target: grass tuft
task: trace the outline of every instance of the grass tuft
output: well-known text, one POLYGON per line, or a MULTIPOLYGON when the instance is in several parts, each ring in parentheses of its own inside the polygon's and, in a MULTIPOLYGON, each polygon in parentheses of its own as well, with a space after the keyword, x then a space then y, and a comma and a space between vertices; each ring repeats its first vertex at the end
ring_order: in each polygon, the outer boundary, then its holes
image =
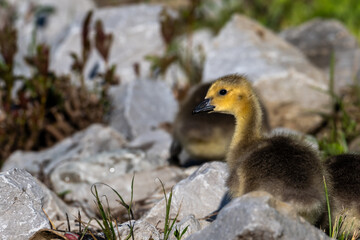
MULTIPOLYGON (((95 219, 97 223, 98 223, 104 234, 108 240, 116 240, 116 235, 114 225, 115 225, 117 229, 117 222, 115 218, 111 214, 108 202, 107 201, 107 206, 106 210, 99 196, 97 189, 96 184, 92 184, 91 191, 94 196, 96 201, 96 205, 99 211, 102 221, 95 219)), ((127 240, 131 238, 133 240, 135 239, 134 234, 134 224, 131 220, 135 220, 132 208, 133 202, 133 192, 134 180, 135 174, 132 179, 131 186, 131 199, 129 204, 127 204, 119 193, 113 188, 107 184, 103 183, 97 183, 108 187, 116 194, 119 199, 118 201, 127 211, 129 222, 129 227, 130 231, 126 239, 127 240)), ((118 232, 119 235, 119 231, 118 232)), ((120 236, 119 237, 120 240, 120 236)))
MULTIPOLYGON (((172 187, 168 198, 167 196, 163 182, 159 179, 158 179, 161 185, 163 192, 166 205, 165 219, 164 228, 164 233, 163 231, 164 236, 163 240, 168 240, 172 231, 174 228, 176 222, 177 222, 180 211, 180 207, 175 217, 171 221, 170 216, 171 205, 172 199, 173 190, 172 187)), ((176 229, 175 228, 174 235, 178 240, 180 240, 183 235, 185 234, 188 228, 188 225, 179 235, 179 231, 176 229)))
MULTIPOLYGON (((330 104, 333 110, 329 113, 318 113, 323 119, 323 125, 312 133, 317 135, 320 150, 324 158, 349 152, 348 143, 360 135, 360 130, 357 124, 358 117, 357 115, 360 108, 360 104, 357 103, 360 101, 360 95, 355 91, 349 92, 348 100, 345 101, 345 96, 341 96, 335 92, 334 81, 335 57, 333 53, 330 62, 330 69, 329 90, 325 92, 320 90, 322 92, 326 94, 330 97, 330 104), (356 111, 352 110, 356 108, 356 111)), ((358 86, 350 86, 349 88, 358 89, 358 86)))

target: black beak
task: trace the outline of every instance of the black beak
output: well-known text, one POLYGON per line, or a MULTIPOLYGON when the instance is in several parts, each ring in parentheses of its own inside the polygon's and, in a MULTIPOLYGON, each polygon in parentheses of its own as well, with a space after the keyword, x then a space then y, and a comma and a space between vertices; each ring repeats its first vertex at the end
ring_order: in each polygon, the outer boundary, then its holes
POLYGON ((200 104, 196 106, 192 112, 192 114, 196 114, 202 112, 208 112, 214 110, 215 106, 211 105, 210 104, 210 99, 205 99, 205 100, 200 103, 200 104))

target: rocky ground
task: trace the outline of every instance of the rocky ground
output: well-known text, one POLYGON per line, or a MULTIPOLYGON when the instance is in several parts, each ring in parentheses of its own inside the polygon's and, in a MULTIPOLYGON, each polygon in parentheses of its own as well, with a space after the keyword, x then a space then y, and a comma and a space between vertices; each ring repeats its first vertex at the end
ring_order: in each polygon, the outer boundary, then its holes
MULTIPOLYGON (((34 1, 14 1, 20 13, 16 26, 20 29, 19 46, 27 46, 34 30, 32 15, 27 15, 32 3, 52 4, 58 11, 47 19, 48 24, 38 29, 38 41, 44 41, 50 44, 52 53, 51 68, 56 72, 70 74, 71 59, 69 52, 79 52, 81 22, 88 9, 94 9, 94 19, 102 19, 106 30, 115 34, 109 64, 117 64, 117 73, 122 80, 120 85, 112 87, 109 91, 113 107, 109 116, 109 125, 95 124, 65 139, 49 149, 37 152, 16 151, 7 159, 0 174, 0 239, 28 239, 40 229, 50 228, 49 220, 59 229, 68 231, 67 216, 73 230, 78 228, 76 221, 80 210, 83 223, 99 216, 91 188, 94 183, 105 183, 118 191, 127 203, 131 201, 131 183, 134 175, 133 197, 135 218, 131 223, 135 226, 135 239, 161 239, 165 219, 166 205, 159 179, 164 183, 167 193, 172 187, 171 217, 180 214, 174 228, 182 229, 189 226, 182 239, 329 239, 324 233, 294 214, 290 206, 278 202, 265 192, 253 192, 233 201, 221 210, 215 221, 211 222, 207 218, 221 206, 227 190, 225 186, 227 168, 224 162, 210 162, 199 166, 184 168, 169 165, 167 161, 172 137, 166 126, 172 123, 178 110, 178 105, 171 88, 175 82, 183 82, 185 74, 177 64, 172 64, 164 75, 152 76, 146 56, 164 54, 165 46, 160 31, 159 14, 164 6, 153 4, 140 4, 125 6, 97 8, 91 0, 34 1), (140 69, 134 73, 134 63, 140 69)), ((313 20, 295 28, 286 30, 278 34, 266 29, 254 20, 241 15, 236 15, 215 35, 209 30, 194 32, 184 44, 196 54, 199 44, 202 48, 205 58, 202 82, 207 82, 226 74, 235 73, 246 74, 262 97, 268 110, 271 127, 289 128, 305 133, 315 128, 321 119, 314 111, 329 111, 329 96, 316 89, 326 90, 328 86, 329 56, 335 51, 336 64, 335 77, 336 92, 341 92, 357 75, 359 70, 360 50, 356 40, 341 23, 335 20, 313 20)), ((100 195, 106 195, 111 212, 119 218, 119 236, 126 237, 129 232, 126 211, 119 203, 116 195, 108 186, 97 184, 100 195)), ((94 49, 85 69, 86 82, 90 88, 95 80, 89 74, 96 69, 104 68, 105 64, 94 49)), ((29 70, 21 59, 27 49, 20 47, 16 71, 26 74, 29 70)), ((175 239, 172 233, 170 239, 175 239)))

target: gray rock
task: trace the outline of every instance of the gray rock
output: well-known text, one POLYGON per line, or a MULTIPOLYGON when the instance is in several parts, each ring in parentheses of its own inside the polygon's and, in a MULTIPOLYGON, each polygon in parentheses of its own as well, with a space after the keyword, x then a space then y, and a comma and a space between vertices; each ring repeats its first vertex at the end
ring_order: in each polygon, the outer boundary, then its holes
POLYGON ((109 94, 112 99, 113 104, 113 108, 110 115, 110 126, 116 129, 129 139, 132 139, 146 132, 159 128, 162 123, 172 122, 178 109, 177 103, 172 93, 167 85, 160 81, 149 79, 138 79, 138 80, 112 88, 110 89, 109 94))
POLYGON ((133 202, 143 201, 148 198, 156 192, 160 191, 160 184, 155 180, 158 178, 162 180, 167 188, 175 184, 186 176, 180 168, 174 167, 167 167, 156 169, 144 160, 144 154, 139 154, 123 151, 122 155, 115 156, 108 153, 101 156, 85 159, 74 163, 72 162, 65 163, 56 168, 51 175, 51 182, 55 191, 59 193, 69 191, 65 196, 65 200, 81 206, 86 212, 87 216, 94 217, 97 212, 97 208, 94 202, 95 198, 91 191, 92 185, 96 184, 100 196, 106 196, 110 210, 114 213, 123 212, 124 208, 118 202, 119 198, 109 186, 116 190, 122 197, 125 202, 129 203, 131 198, 131 183, 134 175, 133 202), (141 168, 143 169, 138 172, 134 172, 141 168))
POLYGON ((311 62, 323 70, 329 78, 329 71, 332 52, 335 54, 335 67, 334 71, 335 79, 335 88, 338 93, 343 87, 353 83, 354 78, 360 79, 359 75, 360 51, 359 45, 356 38, 350 33, 342 23, 337 20, 330 20, 314 19, 299 26, 284 31, 279 35, 301 50, 308 58, 311 62))
POLYGON ((125 239, 129 236, 130 232, 130 224, 133 226, 134 230, 134 239, 137 240, 160 240, 160 234, 156 227, 150 224, 145 221, 140 220, 136 221, 132 220, 121 224, 118 228, 119 236, 120 234, 121 239, 125 239))
MULTIPOLYGON (((19 219, 17 210, 24 211, 28 214, 31 207, 34 211, 30 215, 26 215, 24 219, 28 217, 30 218, 35 217, 34 220, 38 220, 45 216, 46 224, 42 224, 39 228, 49 228, 50 226, 48 220, 49 219, 58 227, 60 222, 65 223, 59 229, 67 230, 67 215, 73 230, 75 227, 75 220, 77 219, 78 213, 80 210, 82 222, 88 222, 89 220, 84 212, 81 208, 71 207, 65 204, 54 192, 50 190, 42 183, 23 170, 15 168, 6 172, 0 173, 0 186, 8 195, 0 196, 0 214, 1 212, 0 221, 2 224, 4 220, 1 216, 6 216, 2 214, 7 207, 10 209, 6 210, 6 214, 11 213, 8 220, 12 223, 13 220, 23 220, 23 218, 19 219), (13 198, 17 200, 7 202, 13 203, 13 206, 6 206, 3 204, 8 200, 13 198), (24 206, 21 208, 22 203, 24 206), (47 217, 43 214, 46 213, 47 217)), ((17 225, 11 225, 11 231, 16 231, 17 225)), ((36 221, 30 224, 37 224, 36 221)))
POLYGON ((16 167, 25 169, 33 175, 39 177, 43 175, 48 176, 51 171, 59 164, 62 162, 91 156, 97 153, 107 151, 120 149, 124 146, 125 142, 124 138, 116 131, 110 127, 106 127, 99 124, 94 124, 86 129, 77 133, 72 136, 65 139, 49 149, 38 152, 34 152, 16 151, 7 159, 3 166, 3 170, 7 170, 16 167))
POLYGON ((28 55, 34 40, 33 36, 36 34, 36 44, 45 43, 51 46, 55 46, 59 37, 64 31, 75 19, 83 17, 88 10, 95 8, 95 5, 92 0, 79 0, 75 1, 69 0, 56 1, 50 0, 31 0, 27 1, 17 0, 8 0, 7 2, 15 7, 17 11, 17 16, 15 25, 18 32, 18 52, 16 56, 15 73, 30 75, 30 71, 23 59, 24 55, 28 55), (45 13, 41 14, 37 14, 36 8, 45 7, 53 8, 55 12, 48 14, 45 13))
POLYGON ((78 214, 80 211, 81 217, 81 221, 85 222, 89 222, 89 219, 83 210, 79 207, 75 207, 69 206, 52 191, 47 188, 42 182, 36 181, 42 189, 44 194, 43 199, 43 209, 49 218, 59 230, 67 230, 68 226, 67 219, 68 217, 71 229, 78 229, 78 225, 76 220, 78 220, 78 214))
POLYGON ((290 205, 275 199, 269 194, 265 192, 252 192, 240 198, 235 199, 218 213, 217 220, 204 229, 185 239, 190 240, 205 239, 210 240, 215 239, 267 239, 290 239, 294 240, 299 239, 330 239, 326 234, 311 225, 303 219, 297 216, 290 205))
POLYGON ((192 234, 201 230, 201 226, 199 222, 195 217, 195 216, 191 214, 186 217, 179 222, 177 223, 175 223, 174 227, 171 232, 170 237, 171 240, 176 240, 176 236, 175 238, 174 233, 176 230, 181 234, 184 230, 186 228, 188 228, 181 239, 184 239, 192 234))
POLYGON ((120 178, 127 173, 133 173, 137 171, 142 171, 156 168, 144 159, 145 155, 142 151, 128 150, 119 150, 117 151, 101 153, 93 156, 77 159, 62 163, 54 169, 50 176, 50 180, 55 192, 60 193, 70 191, 64 198, 68 201, 78 201, 92 198, 89 196, 91 185, 98 182, 106 182, 111 183, 115 178, 120 178))
POLYGON ((323 110, 328 101, 328 96, 318 90, 314 90, 315 87, 323 90, 327 89, 327 82, 323 73, 311 65, 304 55, 296 48, 252 20, 240 15, 234 15, 232 19, 226 24, 212 43, 212 50, 206 54, 207 58, 205 64, 203 78, 204 81, 210 81, 223 75, 236 73, 241 74, 245 74, 253 83, 264 101, 269 113, 269 118, 273 127, 282 126, 305 131, 311 128, 320 121, 320 116, 309 114, 309 110, 323 110))
POLYGON ((49 222, 42 209, 44 194, 42 188, 38 185, 36 181, 30 174, 23 170, 15 168, 6 172, 0 173, 0 187, 1 191, 0 200, 0 233, 1 239, 7 240, 8 239, 20 240, 22 239, 26 240, 35 232, 40 229, 49 227, 49 222))
POLYGON ((352 152, 356 152, 360 153, 360 137, 358 137, 354 139, 349 145, 349 151, 352 152))
POLYGON ((169 157, 169 150, 171 143, 171 135, 164 130, 158 129, 159 130, 145 132, 126 145, 130 148, 140 149, 144 150, 146 154, 146 160, 155 166, 163 166, 167 164, 167 160, 169 157))
MULTIPOLYGON (((226 164, 221 162, 212 162, 204 164, 190 176, 176 184, 173 188, 173 193, 171 205, 170 217, 174 217, 179 212, 178 220, 181 220, 192 213, 197 218, 202 218, 208 216, 218 208, 223 197, 226 191, 225 183, 228 176, 226 164)), ((159 224, 158 221, 160 221, 160 225, 164 225, 165 213, 165 199, 162 199, 142 218, 152 224, 159 224)))
MULTIPOLYGON (((148 55, 161 55, 165 48, 161 35, 159 17, 162 7, 158 5, 138 4, 128 6, 105 8, 98 9, 94 11, 92 24, 98 19, 103 20, 105 31, 113 33, 113 43, 110 52, 109 61, 109 65, 117 64, 116 72, 120 77, 122 82, 128 82, 133 80, 137 77, 134 71, 134 64, 138 63, 140 67, 140 76, 148 76, 150 73, 150 62, 143 58, 148 55)), ((82 20, 74 23, 68 30, 65 37, 64 35, 54 51, 52 59, 51 67, 56 73, 63 74, 69 73, 72 59, 68 53, 73 52, 80 54, 81 48, 81 30, 82 20)), ((98 72, 103 72, 105 64, 94 48, 85 69, 84 75, 88 80, 91 72, 98 66, 98 72)))

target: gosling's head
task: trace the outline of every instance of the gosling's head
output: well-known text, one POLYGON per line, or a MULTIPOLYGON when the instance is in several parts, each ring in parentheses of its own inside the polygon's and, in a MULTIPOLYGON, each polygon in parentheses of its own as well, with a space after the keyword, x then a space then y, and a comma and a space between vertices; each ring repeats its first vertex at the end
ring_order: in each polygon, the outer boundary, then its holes
POLYGON ((239 114, 243 115, 243 114, 248 112, 253 104, 254 92, 251 85, 244 76, 238 75, 227 75, 216 80, 210 87, 208 91, 204 101, 199 104, 193 111, 193 115, 200 112, 218 112, 235 115, 236 116, 239 114))

